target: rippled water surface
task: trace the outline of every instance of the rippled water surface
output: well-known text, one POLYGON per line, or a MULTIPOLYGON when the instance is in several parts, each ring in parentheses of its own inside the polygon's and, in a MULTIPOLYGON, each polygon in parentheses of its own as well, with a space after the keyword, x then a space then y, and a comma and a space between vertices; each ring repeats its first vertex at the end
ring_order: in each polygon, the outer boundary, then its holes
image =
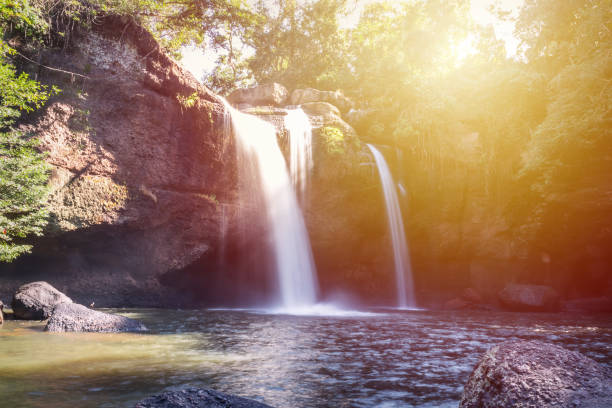
POLYGON ((208 387, 256 399, 277 407, 359 407, 456 406, 464 384, 480 355, 490 346, 507 339, 540 339, 579 351, 604 364, 612 367, 612 317, 544 314, 524 314, 471 312, 391 311, 380 310, 356 316, 317 317, 278 315, 244 311, 201 310, 197 311, 147 310, 128 309, 117 312, 143 321, 151 330, 146 334, 50 334, 42 331, 43 323, 7 321, 0 331, 0 405, 15 407, 129 407, 143 397, 166 390, 190 386, 208 387))

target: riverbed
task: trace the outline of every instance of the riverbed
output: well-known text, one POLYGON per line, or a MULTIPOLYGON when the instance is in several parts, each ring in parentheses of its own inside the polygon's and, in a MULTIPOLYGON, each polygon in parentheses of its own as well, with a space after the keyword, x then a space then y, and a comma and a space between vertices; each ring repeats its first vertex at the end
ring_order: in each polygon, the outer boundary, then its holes
POLYGON ((612 315, 588 316, 561 314, 523 314, 492 312, 446 312, 375 309, 366 312, 311 316, 275 314, 260 310, 192 310, 123 309, 110 311, 143 321, 150 331, 145 334, 46 333, 42 322, 6 321, 0 332, 0 400, 5 407, 129 407, 142 398, 162 391, 190 386, 211 388, 255 399, 277 407, 364 407, 457 406, 464 385, 482 353, 491 346, 508 339, 537 339, 557 344, 582 353, 608 366, 612 366, 612 315))

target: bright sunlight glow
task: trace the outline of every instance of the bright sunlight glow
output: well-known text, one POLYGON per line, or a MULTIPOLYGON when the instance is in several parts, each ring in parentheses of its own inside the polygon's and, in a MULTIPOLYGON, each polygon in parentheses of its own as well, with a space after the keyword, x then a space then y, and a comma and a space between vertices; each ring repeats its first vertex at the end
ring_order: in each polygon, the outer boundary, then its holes
MULTIPOLYGON (((489 10, 493 5, 498 5, 501 9, 509 11, 513 14, 517 13, 524 0, 471 0, 470 14, 476 23, 483 26, 492 26, 498 39, 502 40, 505 44, 507 55, 512 56, 516 54, 519 41, 513 34, 514 26, 512 22, 502 21, 495 17, 489 10)), ((218 56, 217 52, 212 49, 204 51, 196 47, 185 47, 182 52, 182 64, 199 80, 212 71, 218 56)), ((457 63, 464 61, 467 57, 476 53, 474 34, 470 34, 465 38, 457 41, 456 45, 450 54, 457 63)), ((360 13, 364 6, 373 0, 360 0, 354 12, 348 15, 342 23, 346 28, 356 25, 360 13)))

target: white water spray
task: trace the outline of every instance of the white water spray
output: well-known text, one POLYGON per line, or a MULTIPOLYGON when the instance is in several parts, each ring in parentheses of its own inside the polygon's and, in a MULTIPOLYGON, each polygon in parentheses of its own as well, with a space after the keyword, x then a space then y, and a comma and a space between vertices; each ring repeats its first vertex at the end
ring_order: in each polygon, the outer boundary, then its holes
MULTIPOLYGON (((255 116, 243 113, 233 108, 225 101, 226 111, 230 116, 238 148, 243 153, 240 160, 253 160, 259 175, 253 178, 259 180, 271 236, 279 287, 282 308, 286 310, 305 308, 316 304, 317 284, 314 263, 305 223, 294 192, 284 159, 276 138, 276 130, 273 125, 255 116)), ((252 169, 252 163, 239 163, 245 165, 252 169)))
POLYGON ((402 217, 394 182, 391 173, 384 157, 381 152, 369 143, 368 146, 374 157, 378 170, 383 190, 389 227, 391 235, 394 257, 398 305, 401 308, 415 308, 416 306, 411 266, 402 217))
POLYGON ((288 110, 284 119, 284 123, 289 135, 290 149, 290 169, 291 179, 295 188, 301 203, 304 204, 305 197, 310 173, 313 167, 312 152, 312 127, 309 118, 301 108, 288 110))

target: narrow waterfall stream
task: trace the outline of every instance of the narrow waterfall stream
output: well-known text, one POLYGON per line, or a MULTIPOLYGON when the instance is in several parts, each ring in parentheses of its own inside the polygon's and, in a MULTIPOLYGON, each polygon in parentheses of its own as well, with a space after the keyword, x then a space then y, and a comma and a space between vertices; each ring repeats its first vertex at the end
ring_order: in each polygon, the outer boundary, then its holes
POLYGON ((384 195, 387 217, 392 241, 396 279, 398 308, 415 308, 416 304, 411 265, 401 211, 393 179, 385 158, 377 148, 370 144, 367 144, 374 157, 380 177, 384 195))
POLYGON ((230 116, 234 135, 240 152, 239 157, 239 166, 245 166, 249 169, 257 168, 258 175, 253 175, 253 183, 259 182, 266 211, 277 273, 281 308, 289 311, 315 305, 317 293, 317 283, 314 263, 309 239, 305 224, 287 168, 283 155, 278 144, 275 126, 255 116, 243 113, 233 108, 226 102, 226 111, 230 116))
POLYGON ((288 110, 284 120, 284 123, 289 135, 290 153, 290 169, 291 179, 301 204, 304 205, 306 196, 309 176, 313 167, 312 150, 312 127, 309 118, 301 108, 288 110))

